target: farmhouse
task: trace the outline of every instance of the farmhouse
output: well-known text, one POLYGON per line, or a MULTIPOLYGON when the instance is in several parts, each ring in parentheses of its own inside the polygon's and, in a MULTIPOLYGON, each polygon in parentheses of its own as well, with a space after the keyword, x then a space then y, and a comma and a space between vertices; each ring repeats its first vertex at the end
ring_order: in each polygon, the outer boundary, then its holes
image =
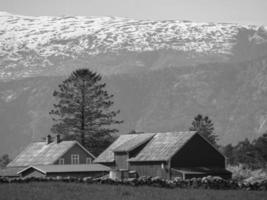
POLYGON ((34 142, 27 146, 25 150, 20 153, 14 160, 10 162, 6 168, 0 172, 0 176, 6 176, 10 177, 21 176, 78 176, 80 177, 85 176, 97 176, 102 175, 108 173, 109 169, 102 165, 92 163, 95 158, 95 156, 82 146, 79 142, 75 141, 61 141, 59 135, 57 135, 55 141, 52 141, 52 137, 48 134, 46 141, 40 142, 34 142))
POLYGON ((156 176, 167 179, 171 179, 175 177, 180 177, 184 179, 195 177, 201 177, 209 175, 215 176, 219 176, 223 178, 231 178, 231 173, 225 169, 225 157, 211 144, 199 134, 195 132, 169 132, 165 133, 154 133, 132 134, 122 135, 101 154, 96 158, 94 162, 108 166, 112 169, 110 176, 114 178, 118 177, 120 178, 127 177, 132 174, 135 174, 139 176, 156 176))

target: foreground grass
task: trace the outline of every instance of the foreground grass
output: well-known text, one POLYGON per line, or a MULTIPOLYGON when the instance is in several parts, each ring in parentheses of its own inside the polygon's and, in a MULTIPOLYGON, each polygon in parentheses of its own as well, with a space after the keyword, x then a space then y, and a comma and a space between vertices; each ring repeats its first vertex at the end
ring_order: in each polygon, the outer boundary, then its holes
POLYGON ((33 183, 13 184, 4 184, 0 185, 0 200, 88 200, 153 200, 234 200, 238 199, 247 200, 267 200, 267 192, 257 191, 238 191, 230 190, 226 191, 220 190, 208 190, 186 189, 172 189, 158 188, 146 186, 134 187, 129 186, 101 185, 93 184, 91 185, 75 183, 54 183, 56 182, 45 183, 31 182, 33 183))

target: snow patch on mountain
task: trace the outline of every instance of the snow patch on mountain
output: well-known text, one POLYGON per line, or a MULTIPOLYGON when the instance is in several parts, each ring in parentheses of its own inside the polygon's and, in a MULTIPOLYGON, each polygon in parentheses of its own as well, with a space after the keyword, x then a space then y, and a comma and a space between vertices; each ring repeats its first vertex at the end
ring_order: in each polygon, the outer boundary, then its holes
MULTIPOLYGON (((116 17, 93 17, 71 16, 60 16, 56 17, 46 16, 37 17, 16 15, 0 11, 0 78, 14 76, 13 68, 20 67, 27 68, 27 70, 16 71, 16 76, 26 76, 39 70, 36 65, 40 68, 45 68, 49 66, 53 66, 53 58, 56 57, 74 59, 80 56, 86 56, 109 53, 118 53, 122 51, 137 52, 163 50, 161 49, 174 50, 192 53, 193 58, 195 54, 210 55, 219 55, 228 56, 232 54, 232 49, 236 42, 236 37, 240 30, 244 29, 257 31, 260 27, 225 23, 196 23, 188 21, 172 20, 157 21, 151 20, 138 20, 116 17)), ((263 37, 266 29, 264 26, 259 34, 255 35, 250 39, 259 42, 266 42, 267 38, 263 37)))
POLYGON ((131 51, 147 51, 165 48, 186 51, 209 52, 229 54, 234 41, 234 37, 238 32, 238 28, 256 28, 234 24, 197 23, 174 20, 159 21, 145 20, 136 20, 124 18, 112 17, 88 17, 74 16, 50 17, 46 16, 38 17, 33 17, 14 15, 3 12, 0 15, 0 21, 1 25, 0 30, 1 55, 10 53, 14 54, 22 50, 33 50, 43 56, 57 55, 59 54, 63 55, 78 54, 84 50, 89 54, 94 54, 125 49, 131 51))

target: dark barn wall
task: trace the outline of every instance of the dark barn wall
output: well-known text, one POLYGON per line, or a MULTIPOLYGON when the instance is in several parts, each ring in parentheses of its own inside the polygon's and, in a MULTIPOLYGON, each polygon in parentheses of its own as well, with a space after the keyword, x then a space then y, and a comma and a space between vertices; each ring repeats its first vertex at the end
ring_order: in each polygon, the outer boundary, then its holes
POLYGON ((128 153, 124 152, 115 152, 114 155, 116 166, 117 169, 128 169, 128 157, 129 159, 128 153))
POLYGON ((172 157, 171 162, 171 166, 172 168, 203 167, 216 167, 225 168, 225 158, 200 136, 197 133, 177 154, 172 157))
MULTIPOLYGON (((61 158, 64 158, 64 164, 71 164, 71 154, 79 154, 80 165, 81 164, 86 164, 86 158, 89 157, 92 159, 93 162, 93 157, 92 157, 83 150, 80 146, 76 144, 77 145, 75 145, 64 154, 61 158)), ((59 164, 59 159, 58 161, 54 164, 59 164)))
POLYGON ((168 172, 166 162, 136 162, 130 162, 130 170, 134 170, 137 172, 138 176, 149 176, 156 177, 156 176, 166 179, 170 178, 169 177, 169 172, 168 172), (166 166, 166 168, 162 169, 162 163, 166 166))

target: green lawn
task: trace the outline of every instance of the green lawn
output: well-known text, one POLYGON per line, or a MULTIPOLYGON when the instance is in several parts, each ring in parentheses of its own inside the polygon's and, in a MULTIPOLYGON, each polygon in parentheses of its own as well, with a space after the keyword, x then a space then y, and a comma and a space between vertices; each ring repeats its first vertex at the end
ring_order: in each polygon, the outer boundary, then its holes
POLYGON ((208 190, 186 189, 169 189, 144 186, 137 187, 125 186, 101 185, 93 184, 91 185, 75 183, 54 183, 56 182, 45 183, 31 182, 33 183, 13 184, 4 184, 0 185, 0 199, 3 200, 118 200, 122 199, 129 200, 195 200, 199 199, 204 200, 231 200, 235 199, 246 200, 250 199, 253 200, 267 200, 267 192, 255 191, 236 191, 232 190, 228 191, 218 190, 208 190))

